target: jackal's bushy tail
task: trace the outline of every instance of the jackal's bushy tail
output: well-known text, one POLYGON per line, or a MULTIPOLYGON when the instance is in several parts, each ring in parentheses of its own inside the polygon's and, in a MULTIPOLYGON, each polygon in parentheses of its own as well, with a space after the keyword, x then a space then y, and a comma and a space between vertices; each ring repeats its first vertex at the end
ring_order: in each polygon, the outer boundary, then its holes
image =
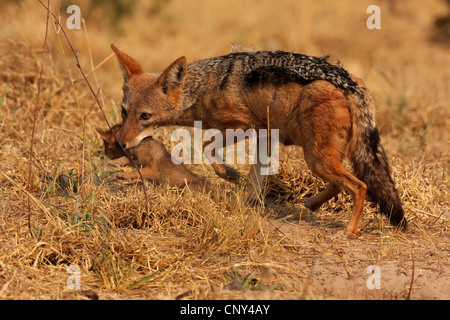
POLYGON ((367 185, 367 194, 370 200, 379 205, 380 211, 387 216, 392 224, 406 230, 407 224, 401 202, 394 182, 391 176, 390 168, 388 162, 385 152, 381 144, 378 130, 375 124, 374 111, 374 101, 370 94, 362 84, 362 82, 357 81, 360 86, 361 91, 359 95, 354 94, 348 95, 353 122, 353 138, 350 157, 356 177, 362 181, 367 185))

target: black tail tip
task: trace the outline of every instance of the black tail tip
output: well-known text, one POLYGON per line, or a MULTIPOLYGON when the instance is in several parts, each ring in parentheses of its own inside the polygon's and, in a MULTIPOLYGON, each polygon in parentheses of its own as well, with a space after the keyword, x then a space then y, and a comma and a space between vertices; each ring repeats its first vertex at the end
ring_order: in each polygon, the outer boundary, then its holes
POLYGON ((400 221, 397 221, 393 223, 398 229, 402 231, 406 231, 408 227, 408 224, 406 218, 403 217, 400 221))
POLYGON ((390 216, 389 214, 389 220, 392 225, 396 226, 399 230, 404 231, 406 231, 408 226, 407 220, 406 219, 404 215, 403 209, 402 209, 399 211, 395 212, 395 215, 393 211, 390 216))

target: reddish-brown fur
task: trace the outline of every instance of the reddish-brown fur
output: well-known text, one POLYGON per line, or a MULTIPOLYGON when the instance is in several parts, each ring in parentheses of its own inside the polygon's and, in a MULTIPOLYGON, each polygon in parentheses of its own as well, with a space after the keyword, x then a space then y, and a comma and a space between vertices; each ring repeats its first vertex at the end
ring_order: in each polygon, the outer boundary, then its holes
MULTIPOLYGON (((406 226, 400 201, 390 174, 386 157, 380 142, 375 123, 373 100, 361 80, 350 76, 342 67, 329 65, 324 59, 279 52, 234 53, 227 56, 200 61, 187 65, 184 57, 178 59, 160 74, 146 74, 134 60, 116 48, 112 46, 124 71, 124 99, 122 105, 124 123, 118 134, 118 142, 126 148, 132 148, 145 138, 153 127, 163 125, 183 125, 192 126, 195 120, 201 120, 203 128, 232 129, 253 129, 272 128, 279 129, 280 142, 296 144, 303 147, 306 162, 313 172, 329 183, 326 189, 317 195, 306 200, 305 205, 313 211, 344 189, 353 197, 353 212, 346 231, 351 235, 357 235, 366 193, 379 203, 382 210, 394 224, 406 226), (344 157, 351 159, 359 179, 345 169, 342 164, 344 157), (143 119, 144 115, 150 115, 150 119, 143 119)), ((257 199, 264 178, 257 171, 262 165, 258 163, 249 172, 248 195, 257 199)), ((239 176, 235 170, 223 164, 216 163, 212 166, 219 176, 232 181, 237 181, 239 176)))

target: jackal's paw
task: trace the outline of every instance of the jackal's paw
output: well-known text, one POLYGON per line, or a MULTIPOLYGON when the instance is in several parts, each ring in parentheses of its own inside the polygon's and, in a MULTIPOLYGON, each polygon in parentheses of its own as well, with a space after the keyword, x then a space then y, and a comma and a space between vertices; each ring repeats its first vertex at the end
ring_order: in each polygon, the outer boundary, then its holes
POLYGON ((359 230, 355 231, 346 230, 346 235, 347 233, 348 238, 353 239, 355 239, 359 237, 360 235, 361 237, 361 232, 359 230))
POLYGON ((339 242, 345 242, 345 241, 357 239, 360 235, 359 231, 357 234, 356 234, 348 232, 346 229, 340 229, 331 235, 331 239, 334 241, 339 242))

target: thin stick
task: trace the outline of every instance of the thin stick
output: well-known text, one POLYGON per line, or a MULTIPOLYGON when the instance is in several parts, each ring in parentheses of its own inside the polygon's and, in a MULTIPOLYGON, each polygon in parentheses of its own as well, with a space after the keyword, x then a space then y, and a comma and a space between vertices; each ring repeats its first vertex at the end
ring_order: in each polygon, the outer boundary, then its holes
MULTIPOLYGON (((99 100, 91 85, 82 69, 78 58, 78 54, 73 47, 63 27, 60 23, 56 15, 51 12, 49 6, 45 6, 42 0, 39 0, 40 4, 47 10, 47 15, 49 14, 53 17, 55 24, 57 24, 62 32, 76 60, 76 65, 78 68, 90 90, 95 100, 101 111, 106 123, 111 131, 112 128, 107 119, 106 114, 103 109, 99 100)), ((148 221, 150 217, 150 213, 149 204, 146 185, 140 169, 136 163, 132 158, 128 152, 121 146, 122 149, 137 170, 139 174, 142 181, 143 189, 146 202, 147 220, 148 221)))
MULTIPOLYGON (((111 58, 116 54, 112 53, 105 58, 99 63, 95 66, 96 67, 91 66, 91 71, 86 74, 86 77, 88 77, 92 74, 95 74, 95 71, 99 68, 111 58)), ((76 82, 84 80, 83 78, 79 78, 74 80, 76 82)))
MULTIPOLYGON (((93 213, 88 205, 86 201, 85 188, 85 178, 84 180, 85 172, 85 168, 84 163, 86 147, 86 121, 88 116, 92 110, 95 105, 95 101, 88 113, 84 115, 83 120, 83 137, 82 152, 81 173, 81 186, 82 200, 85 206, 90 213, 93 213)), ((99 93, 100 89, 98 89, 97 94, 99 93)))
MULTIPOLYGON (((35 107, 34 112, 34 116, 30 146, 29 168, 28 175, 28 228, 31 236, 32 236, 31 223, 31 204, 30 197, 32 186, 31 187, 32 181, 32 167, 33 157, 34 141, 36 125, 37 120, 38 116, 38 111, 40 96, 42 80, 43 76, 45 61, 45 57, 47 42, 48 29, 49 15, 49 11, 47 11, 46 24, 44 41, 43 48, 42 57, 42 61, 39 79, 38 84, 38 88, 35 107)), ((47 6, 49 6, 51 0, 48 0, 47 6)))
POLYGON ((348 276, 348 279, 350 279, 352 278, 352 274, 350 272, 347 267, 347 263, 344 257, 344 253, 343 249, 337 248, 335 248, 337 253, 343 264, 345 270, 348 276))
POLYGON ((410 300, 411 296, 412 289, 414 278, 414 272, 415 268, 414 261, 414 251, 411 252, 412 264, 412 272, 410 286, 407 298, 407 300, 410 300))

